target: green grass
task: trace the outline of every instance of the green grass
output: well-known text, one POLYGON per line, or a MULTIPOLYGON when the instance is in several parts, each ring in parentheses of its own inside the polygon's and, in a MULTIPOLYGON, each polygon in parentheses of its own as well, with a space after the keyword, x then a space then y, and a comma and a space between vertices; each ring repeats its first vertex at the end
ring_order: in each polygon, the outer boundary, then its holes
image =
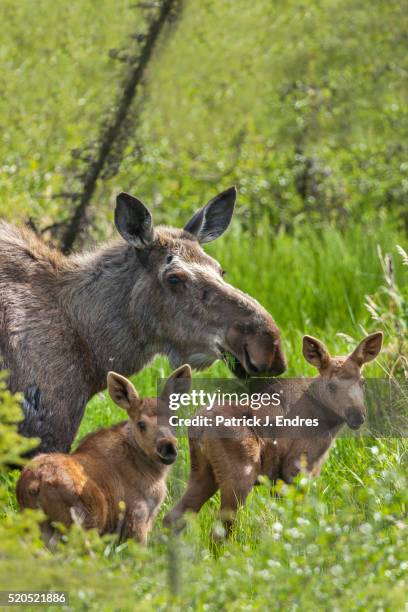
POLYGON ((2 132, 0 147, 1 170, 0 175, 0 216, 24 220, 29 216, 40 219, 43 226, 56 221, 59 216, 66 216, 68 203, 64 200, 52 199, 59 191, 67 191, 67 170, 71 165, 71 150, 91 144, 96 137, 99 123, 109 110, 116 93, 116 84, 124 67, 107 55, 110 48, 128 46, 132 26, 140 20, 140 14, 124 0, 97 3, 92 0, 66 3, 60 2, 22 0, 17 5, 10 0, 1 3, 0 14, 2 22, 7 24, 0 33, 0 55, 2 67, 0 82, 2 93, 0 104, 0 121, 2 132))
MULTIPOLYGON (((92 237, 99 241, 115 234, 112 201, 121 189, 138 194, 152 210, 155 222, 182 225, 200 205, 230 184, 237 184, 239 196, 235 218, 227 234, 208 248, 228 272, 227 280, 257 298, 272 313, 281 330, 291 376, 314 374, 301 355, 301 339, 304 332, 321 338, 333 354, 346 352, 364 333, 377 328, 364 305, 366 295, 376 294, 385 281, 376 248, 395 253, 396 243, 406 246, 407 202, 407 129, 404 78, 408 66, 405 39, 407 12, 400 0, 378 0, 367 6, 354 0, 291 1, 283 2, 233 0, 185 0, 179 21, 162 39, 146 77, 144 108, 130 128, 118 174, 99 181, 90 212, 92 237), (302 195, 299 183, 309 163, 308 192, 302 195)), ((181 537, 173 541, 162 529, 161 518, 183 492, 189 469, 187 440, 180 440, 181 451, 169 481, 169 495, 156 522, 148 549, 73 529, 60 549, 52 556, 40 542, 36 520, 28 514, 17 514, 14 491, 18 472, 6 472, 2 465, 11 437, 4 433, 0 422, 0 588, 69 590, 72 610, 229 610, 377 610, 393 612, 406 609, 408 585, 407 471, 408 445, 406 439, 338 439, 319 478, 273 491, 265 483, 251 493, 230 541, 215 548, 208 535, 218 520, 218 495, 210 500, 181 537)), ((104 117, 114 106, 126 66, 110 59, 108 49, 133 46, 130 34, 145 27, 145 13, 126 0, 3 1, 0 9, 3 26, 0 34, 1 84, 0 117, 0 217, 24 222, 31 215, 41 227, 68 218, 69 202, 55 196, 72 185, 71 149, 93 144, 104 117)), ((388 372, 397 341, 390 331, 408 316, 389 289, 382 293, 382 308, 386 315, 386 350, 365 372, 372 377, 388 372)), ((88 433, 123 419, 126 415, 102 393, 90 400, 76 442, 88 433)), ((155 395, 157 378, 171 373, 166 359, 160 358, 132 378, 141 395, 155 395)), ((210 377, 230 376, 226 366, 217 362, 204 375, 210 377)), ((396 279, 406 294, 406 275, 395 255, 396 279)), ((0 418, 9 405, 0 398, 0 418)))
MULTIPOLYGON (((156 221, 184 223, 193 210, 233 182, 241 188, 237 213, 243 225, 256 233, 263 214, 274 229, 297 221, 303 224, 334 218, 341 224, 348 220, 381 220, 384 210, 397 217, 405 217, 407 198, 407 123, 404 81, 407 65, 404 33, 407 28, 407 14, 400 0, 376 0, 371 11, 354 0, 292 1, 274 3, 260 0, 253 6, 245 0, 185 1, 176 27, 168 29, 147 72, 144 108, 134 107, 118 175, 100 180, 91 210, 92 234, 99 239, 112 232, 112 203, 118 190, 133 191, 153 209, 156 221), (301 195, 298 182, 309 160, 313 163, 307 193, 301 195)), ((110 49, 134 50, 131 34, 144 30, 147 14, 125 0, 97 2, 90 0, 20 2, 2 1, 0 15, 6 25, 0 33, 1 83, 0 120, 3 138, 0 143, 0 216, 24 220, 31 215, 42 228, 68 217, 71 201, 54 197, 72 187, 73 164, 70 150, 86 147, 89 154, 105 117, 115 105, 126 65, 111 59, 110 49)))

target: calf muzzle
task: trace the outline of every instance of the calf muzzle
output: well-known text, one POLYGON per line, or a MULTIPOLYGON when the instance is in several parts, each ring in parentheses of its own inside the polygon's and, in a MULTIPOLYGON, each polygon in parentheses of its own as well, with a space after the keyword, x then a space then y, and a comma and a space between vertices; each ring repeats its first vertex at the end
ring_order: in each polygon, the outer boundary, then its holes
POLYGON ((170 465, 174 463, 176 459, 178 454, 178 450, 177 446, 174 442, 166 440, 160 440, 157 445, 157 452, 160 459, 165 465, 170 465))
POLYGON ((350 428, 355 430, 359 428, 364 422, 365 419, 363 414, 358 410, 354 408, 350 408, 346 411, 345 415, 345 419, 347 424, 350 428))

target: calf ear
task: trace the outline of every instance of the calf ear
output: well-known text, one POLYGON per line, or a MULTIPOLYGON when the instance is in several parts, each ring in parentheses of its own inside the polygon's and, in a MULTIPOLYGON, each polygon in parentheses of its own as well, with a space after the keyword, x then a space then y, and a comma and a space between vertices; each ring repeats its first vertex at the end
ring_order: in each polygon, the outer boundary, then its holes
POLYGON ((161 391, 160 399, 167 403, 171 394, 175 393, 179 394, 186 393, 190 390, 192 378, 191 369, 190 365, 186 364, 180 367, 173 372, 166 382, 162 392, 161 391))
POLYGON ((311 336, 305 335, 303 338, 303 354, 305 359, 320 370, 322 370, 328 367, 330 363, 331 358, 329 353, 327 349, 323 343, 317 339, 311 336))
POLYGON ((107 377, 108 391, 113 401, 119 406, 128 412, 129 416, 133 416, 139 409, 142 403, 134 386, 128 379, 114 372, 109 372, 107 377))
POLYGON ((355 362, 360 367, 366 363, 375 359, 381 350, 382 346, 383 338, 383 332, 376 332, 371 334, 364 338, 350 356, 349 358, 355 362))
POLYGON ((122 237, 131 245, 137 249, 143 249, 152 243, 153 239, 153 227, 151 214, 147 207, 138 199, 126 193, 122 192, 117 196, 115 212, 115 226, 122 237))
POLYGON ((193 216, 183 229, 197 237, 198 241, 202 244, 210 242, 222 235, 228 227, 230 223, 234 209, 237 193, 235 187, 231 187, 211 200, 193 216))

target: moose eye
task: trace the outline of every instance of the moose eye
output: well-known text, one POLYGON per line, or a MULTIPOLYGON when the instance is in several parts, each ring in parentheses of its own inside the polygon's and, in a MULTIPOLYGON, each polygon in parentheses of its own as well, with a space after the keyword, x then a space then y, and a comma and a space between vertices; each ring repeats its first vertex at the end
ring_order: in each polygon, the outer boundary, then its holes
POLYGON ((335 393, 337 389, 337 385, 335 383, 331 382, 328 383, 328 388, 331 393, 335 393))
POLYGON ((184 278, 183 280, 180 276, 174 274, 167 276, 167 282, 172 286, 174 286, 183 282, 184 278))
POLYGON ((137 424, 138 429, 142 432, 146 431, 146 423, 143 421, 138 421, 137 424))

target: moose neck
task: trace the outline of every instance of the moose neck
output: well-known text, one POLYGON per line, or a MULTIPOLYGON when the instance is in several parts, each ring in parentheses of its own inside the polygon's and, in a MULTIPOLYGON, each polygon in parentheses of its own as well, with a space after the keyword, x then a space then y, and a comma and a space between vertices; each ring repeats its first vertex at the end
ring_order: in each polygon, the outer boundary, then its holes
POLYGON ((107 371, 115 369, 125 375, 130 375, 141 369, 153 356, 162 350, 154 331, 154 326, 147 315, 146 290, 147 272, 138 259, 135 250, 124 243, 116 243, 93 253, 83 255, 73 256, 67 260, 67 267, 59 287, 59 295, 61 306, 65 311, 68 319, 94 366, 94 392, 105 387, 107 371))

